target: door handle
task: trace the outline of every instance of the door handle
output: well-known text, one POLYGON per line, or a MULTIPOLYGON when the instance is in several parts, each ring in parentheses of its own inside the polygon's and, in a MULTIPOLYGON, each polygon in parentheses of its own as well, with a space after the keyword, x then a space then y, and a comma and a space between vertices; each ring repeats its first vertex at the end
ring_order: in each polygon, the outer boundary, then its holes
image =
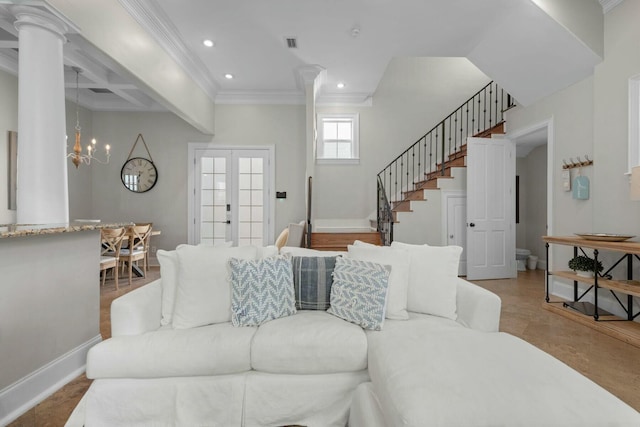
POLYGON ((470 223, 469 226, 471 227, 475 227, 475 223, 470 223))

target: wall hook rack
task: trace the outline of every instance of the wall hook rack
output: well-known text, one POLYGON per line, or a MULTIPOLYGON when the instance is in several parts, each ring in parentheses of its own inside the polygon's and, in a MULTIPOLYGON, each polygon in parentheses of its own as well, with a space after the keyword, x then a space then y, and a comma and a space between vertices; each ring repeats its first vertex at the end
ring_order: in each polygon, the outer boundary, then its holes
POLYGON ((573 158, 569 158, 569 162, 567 162, 564 158, 563 160, 563 164, 562 168, 565 169, 570 169, 582 167, 589 166, 593 165, 593 160, 589 159, 589 155, 584 155, 585 159, 587 159, 583 161, 578 155, 576 162, 573 158))

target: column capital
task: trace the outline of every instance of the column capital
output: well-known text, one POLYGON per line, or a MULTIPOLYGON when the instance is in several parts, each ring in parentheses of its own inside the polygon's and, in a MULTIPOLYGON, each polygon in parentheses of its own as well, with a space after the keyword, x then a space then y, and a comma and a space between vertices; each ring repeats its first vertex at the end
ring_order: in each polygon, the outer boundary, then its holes
POLYGON ((297 68, 296 71, 296 77, 298 88, 307 92, 308 92, 311 85, 313 85, 313 91, 315 96, 319 88, 324 82, 326 74, 326 69, 319 65, 305 65, 297 68))
POLYGON ((61 17, 57 16, 49 11, 40 8, 29 6, 16 5, 10 8, 11 13, 15 16, 16 20, 14 23, 15 28, 19 31, 25 26, 35 26, 46 30, 61 38, 64 44, 66 40, 65 34, 69 32, 69 25, 61 17))

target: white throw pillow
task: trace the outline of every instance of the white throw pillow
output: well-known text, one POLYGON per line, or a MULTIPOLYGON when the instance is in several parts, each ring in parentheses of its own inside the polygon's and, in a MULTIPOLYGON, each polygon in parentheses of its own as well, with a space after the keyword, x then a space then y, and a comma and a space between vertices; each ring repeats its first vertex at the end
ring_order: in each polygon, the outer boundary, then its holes
POLYGON ((348 257, 353 259, 372 262, 391 266, 391 272, 389 278, 388 292, 386 312, 386 318, 397 320, 406 320, 409 318, 407 310, 408 287, 409 277, 409 262, 407 252, 404 250, 381 246, 374 246, 362 245, 360 246, 348 245, 348 257))
POLYGON ((333 256, 346 255, 346 252, 342 251, 324 251, 312 249, 301 247, 289 247, 285 246, 280 249, 280 254, 288 254, 292 256, 307 257, 324 257, 333 256))
POLYGON ((161 325, 164 326, 172 323, 173 312, 175 303, 175 297, 178 278, 178 259, 176 251, 157 250, 156 254, 160 267, 160 272, 162 288, 161 313, 162 313, 161 321, 161 325))
POLYGON ((373 243, 364 242, 359 240, 355 240, 353 244, 354 246, 358 246, 375 247, 380 247, 379 245, 371 244, 373 243))
POLYGON ((253 246, 234 247, 230 248, 209 246, 184 246, 176 249, 179 263, 178 274, 178 282, 172 324, 175 329, 183 329, 211 324, 227 322, 231 321, 231 286, 229 281, 228 262, 230 258, 249 259, 256 259, 257 248, 253 246))
POLYGON ((278 255, 279 251, 278 247, 274 245, 269 245, 267 246, 261 247, 257 247, 257 252, 256 259, 261 259, 273 257, 278 255))
POLYGON ((409 286, 407 307, 409 311, 439 316, 455 320, 457 316, 457 291, 456 280, 458 276, 459 261, 463 248, 458 246, 433 246, 409 245, 394 241, 390 247, 405 250, 409 253, 410 265, 409 286))

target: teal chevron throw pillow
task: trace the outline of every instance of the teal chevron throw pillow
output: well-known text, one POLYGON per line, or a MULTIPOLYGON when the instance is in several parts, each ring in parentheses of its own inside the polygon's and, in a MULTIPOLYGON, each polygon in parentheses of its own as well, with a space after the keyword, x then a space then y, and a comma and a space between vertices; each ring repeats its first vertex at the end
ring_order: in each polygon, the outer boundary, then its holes
POLYGON ((365 329, 381 330, 384 322, 388 287, 389 267, 371 262, 337 257, 333 275, 333 283, 331 288, 330 307, 327 312, 350 322, 358 325, 365 329))
POLYGON ((256 260, 247 260, 231 258, 229 264, 231 272, 232 294, 232 326, 257 326, 265 322, 296 313, 291 260, 284 257, 278 256, 256 260))

